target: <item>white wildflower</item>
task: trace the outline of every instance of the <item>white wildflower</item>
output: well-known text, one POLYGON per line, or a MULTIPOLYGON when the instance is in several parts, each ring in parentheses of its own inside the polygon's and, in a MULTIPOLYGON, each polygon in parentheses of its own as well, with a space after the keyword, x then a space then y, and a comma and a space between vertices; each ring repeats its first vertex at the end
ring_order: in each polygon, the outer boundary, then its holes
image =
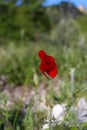
POLYGON ((43 124, 42 130, 45 130, 49 128, 49 124, 48 123, 44 125, 43 124))
POLYGON ((52 110, 52 117, 54 117, 54 119, 58 122, 62 122, 64 119, 64 114, 65 108, 65 104, 63 105, 58 104, 54 106, 52 110))

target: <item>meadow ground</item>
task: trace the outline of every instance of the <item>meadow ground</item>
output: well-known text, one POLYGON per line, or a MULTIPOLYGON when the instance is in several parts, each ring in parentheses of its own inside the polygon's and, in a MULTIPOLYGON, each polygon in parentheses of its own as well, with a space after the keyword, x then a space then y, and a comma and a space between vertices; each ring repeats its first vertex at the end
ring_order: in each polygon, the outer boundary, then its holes
MULTIPOLYGON (((1 74, 0 83, 0 129, 2 130, 6 129, 7 130, 41 130, 43 125, 46 124, 47 120, 50 121, 51 119, 47 119, 50 112, 55 104, 67 104, 67 118, 64 118, 64 120, 62 124, 60 129, 65 129, 64 124, 64 122, 68 121, 70 125, 69 129, 76 130, 80 128, 77 128, 77 123, 75 119, 75 115, 73 115, 70 111, 71 106, 76 105, 78 101, 79 98, 83 97, 87 98, 87 70, 86 72, 87 66, 87 50, 86 52, 87 46, 85 41, 84 39, 84 43, 80 44, 79 45, 79 40, 76 44, 73 39, 72 43, 74 44, 66 45, 68 44, 63 45, 56 41, 53 43, 46 41, 42 40, 44 41, 32 42, 28 41, 26 42, 20 41, 19 43, 12 41, 10 41, 6 44, 1 46, 0 49, 0 76, 1 74), (39 58, 37 54, 41 49, 46 50, 47 54, 52 55, 55 59, 58 66, 58 74, 55 79, 51 79, 51 80, 48 79, 40 72, 39 67, 40 62, 39 58)), ((55 130, 59 127, 57 123, 55 127, 51 126, 50 127, 49 129, 53 129, 55 130)), ((84 128, 86 125, 85 123, 84 128)))

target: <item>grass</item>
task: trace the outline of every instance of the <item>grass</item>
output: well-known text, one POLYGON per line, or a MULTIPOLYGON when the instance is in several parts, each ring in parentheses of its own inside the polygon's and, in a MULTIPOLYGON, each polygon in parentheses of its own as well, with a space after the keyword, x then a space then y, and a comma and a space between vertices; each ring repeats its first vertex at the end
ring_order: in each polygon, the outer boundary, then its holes
MULTIPOLYGON (((74 93, 75 101, 76 103, 76 99, 81 95, 82 96, 86 96, 86 90, 85 92, 87 81, 86 83, 87 70, 86 72, 87 63, 87 59, 86 61, 87 55, 86 51, 83 51, 82 48, 79 47, 75 48, 73 47, 67 48, 67 46, 63 46, 59 47, 55 45, 49 44, 50 43, 45 44, 42 42, 38 43, 23 43, 18 46, 14 43, 8 43, 8 46, 2 46, 0 50, 1 51, 0 60, 1 61, 0 68, 0 74, 7 75, 8 79, 7 80, 8 83, 13 84, 14 84, 15 87, 18 84, 26 84, 24 85, 30 84, 35 86, 34 83, 33 78, 34 74, 34 70, 37 73, 39 77, 39 80, 42 81, 43 77, 41 73, 39 71, 39 62, 40 62, 38 57, 37 54, 40 49, 44 49, 47 53, 53 55, 55 58, 58 65, 59 71, 59 76, 64 82, 64 84, 61 84, 60 93, 56 94, 53 91, 53 86, 52 81, 50 87, 52 86, 52 89, 50 90, 48 99, 49 104, 53 105, 56 102, 54 101, 62 103, 63 102, 67 102, 72 104, 70 101, 71 97, 70 82, 70 69, 75 68, 75 74, 74 89, 75 87, 74 93), (29 76, 27 80, 28 81, 25 81, 28 74, 28 76, 29 76)), ((23 114, 23 120, 20 119, 20 115, 22 115, 21 111, 22 107, 17 107, 16 113, 17 112, 18 112, 16 118, 14 115, 15 112, 11 112, 10 115, 8 111, 4 112, 7 114, 3 115, 3 111, 1 109, 1 113, 3 116, 3 118, 9 122, 13 119, 15 123, 11 123, 12 127, 8 126, 9 128, 7 129, 11 130, 15 128, 17 130, 28 130, 41 129, 41 127, 44 121, 44 113, 41 113, 41 116, 40 113, 41 112, 35 113, 32 111, 32 107, 29 107, 27 108, 25 116, 23 114), (11 118, 8 117, 10 116, 11 118)), ((2 123, 1 121, 1 126, 2 126, 4 122, 1 117, 2 123)), ((50 81, 46 81, 49 83, 50 85, 50 81)), ((0 128, 3 130, 2 127, 0 128)), ((45 77, 44 80, 46 80, 45 77)), ((16 109, 12 110, 15 111, 15 110, 16 109)))
POLYGON ((69 69, 71 68, 75 68, 76 70, 76 79, 80 84, 83 80, 85 83, 87 72, 84 70, 86 70, 87 62, 86 58, 87 60, 86 46, 85 49, 78 47, 75 48, 73 47, 68 48, 65 46, 58 47, 58 46, 47 43, 46 42, 46 46, 44 43, 24 43, 24 45, 16 46, 15 43, 11 43, 6 47, 1 47, 0 50, 1 53, 0 58, 0 63, 1 61, 0 68, 0 75, 7 75, 8 79, 8 83, 9 82, 16 84, 23 84, 24 80, 25 81, 28 70, 29 72, 29 82, 32 83, 33 83, 32 80, 34 74, 33 70, 35 70, 41 77, 41 73, 37 70, 39 70, 39 59, 37 55, 37 54, 40 49, 44 49, 47 53, 53 55, 55 58, 58 65, 59 71, 60 78, 61 77, 65 79, 69 78, 69 69))
MULTIPOLYGON (((87 99, 86 85, 87 87, 87 54, 86 50, 87 50, 86 38, 80 33, 78 35, 80 41, 78 40, 75 41, 73 33, 75 33, 75 31, 71 32, 70 35, 72 34, 72 40, 70 40, 69 35, 69 31, 68 33, 68 37, 66 37, 67 35, 66 36, 68 30, 62 30, 62 26, 58 29, 62 31, 61 32, 57 31, 59 32, 61 37, 56 37, 53 39, 49 38, 54 41, 52 42, 44 41, 44 39, 40 41, 36 42, 22 42, 16 43, 12 41, 8 41, 7 45, 2 45, 0 48, 0 77, 5 76, 6 78, 6 83, 10 85, 11 84, 15 87, 20 84, 25 87, 30 84, 33 88, 37 90, 39 86, 40 82, 46 82, 49 87, 48 88, 46 98, 47 105, 51 107, 58 103, 67 103, 68 105, 68 110, 71 109, 70 108, 73 104, 72 100, 76 103, 78 98, 81 97, 86 97, 87 99), (40 73, 39 66, 40 62, 39 58, 37 54, 41 49, 46 50, 47 54, 51 55, 56 58, 55 59, 57 63, 58 67, 58 74, 57 78, 54 80, 50 81, 43 77, 42 73, 40 73), (73 89, 71 88, 72 86, 70 72, 73 69, 75 69, 74 78, 73 89), (56 84, 54 84, 58 81, 58 77, 62 82, 60 85, 56 84), (39 82, 36 82, 37 78, 36 76, 34 80, 34 77, 36 73, 38 76, 39 82), (58 88, 58 92, 55 93, 55 88, 58 88), (61 38, 63 42, 65 40, 64 44, 61 43, 61 38), (82 36, 83 40, 81 41, 80 37, 81 38, 82 36)), ((25 108, 20 99, 13 109, 9 111, 8 109, 4 110, 5 109, 0 109, 0 130, 4 130, 4 128, 7 130, 41 130, 42 127, 48 114, 46 111, 33 111, 34 101, 32 100, 29 105, 25 108)), ((1 95, 0 96, 1 103, 6 104, 6 100, 5 96, 1 95)), ((70 116, 70 111, 67 112, 69 116, 67 120, 71 122, 72 116, 71 114, 70 116)), ((76 125, 75 127, 69 128, 71 130, 77 130, 77 129, 76 125)), ((63 125, 59 128, 64 130, 63 125)), ((55 126, 54 130, 59 129, 57 128, 59 127, 55 126)), ((71 24, 70 22, 69 26, 69 28, 71 24)), ((3 87, 2 84, 0 87, 3 87)), ((57 32, 56 29, 55 32, 57 32)), ((75 26, 76 28, 76 23, 75 26)), ((64 24, 63 27, 65 26, 64 24)))

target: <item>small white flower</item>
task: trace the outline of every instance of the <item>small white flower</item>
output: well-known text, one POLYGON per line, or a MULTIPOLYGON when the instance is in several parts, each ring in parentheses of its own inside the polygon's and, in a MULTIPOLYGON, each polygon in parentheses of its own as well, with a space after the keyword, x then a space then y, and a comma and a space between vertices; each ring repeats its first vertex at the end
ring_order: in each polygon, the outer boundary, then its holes
POLYGON ((65 106, 58 104, 54 106, 52 110, 52 118, 53 116, 55 120, 59 122, 63 121, 64 117, 64 108, 65 106))
POLYGON ((84 97, 80 97, 82 98, 79 98, 77 105, 78 109, 83 109, 87 111, 87 102, 85 98, 84 97))
POLYGON ((42 130, 45 130, 49 128, 49 124, 48 123, 44 125, 43 124, 42 130))

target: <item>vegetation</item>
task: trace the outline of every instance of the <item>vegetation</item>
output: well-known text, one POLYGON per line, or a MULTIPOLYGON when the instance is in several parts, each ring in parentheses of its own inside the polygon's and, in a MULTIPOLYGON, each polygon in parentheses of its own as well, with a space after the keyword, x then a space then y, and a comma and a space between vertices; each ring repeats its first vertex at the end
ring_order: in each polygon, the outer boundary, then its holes
POLYGON ((31 5, 27 0, 23 0, 23 4, 16 6, 16 0, 8 0, 7 2, 2 0, 0 4, 0 17, 1 15, 0 22, 0 130, 41 130, 43 125, 47 120, 46 120, 50 111, 54 104, 63 103, 67 103, 67 113, 66 117, 61 125, 57 124, 52 128, 48 128, 50 129, 59 130, 57 129, 63 130, 67 129, 72 130, 83 129, 87 128, 87 124, 83 123, 78 126, 76 121, 75 116, 70 110, 71 106, 75 105, 80 97, 84 97, 87 98, 87 70, 86 72, 87 66, 87 46, 86 41, 87 43, 86 32, 86 15, 80 16, 74 19, 70 17, 66 19, 66 18, 62 16, 56 8, 42 8, 41 3, 36 0, 31 0, 31 5), (40 61, 37 54, 42 49, 46 51, 46 52, 54 57, 58 66, 58 74, 56 78, 52 80, 46 79, 40 71, 39 68, 40 61), (13 100, 11 100, 13 104, 11 108, 7 106, 9 106, 10 99, 8 87, 12 90, 11 93, 13 93, 17 87, 22 88, 22 96, 20 96, 20 91, 18 95, 21 97, 13 100), (30 100, 27 105, 22 99, 27 88, 29 89, 29 84, 33 92, 34 90, 34 94, 30 100), (75 72, 74 73, 74 80, 72 85, 71 72, 74 68, 75 72), (45 99, 41 98, 42 91, 46 91, 45 99), (48 112, 41 103, 45 102, 45 106, 46 108, 50 107, 48 112), (67 120, 69 123, 68 128, 64 125, 67 120), (40 88, 41 82, 45 87, 40 88), (54 17, 58 15, 58 20, 54 17), (5 82, 2 85, 2 80, 5 82), (2 91, 7 89, 8 91, 2 91))
POLYGON ((0 29, 0 39, 1 39, 0 41, 4 40, 4 41, 7 39, 11 39, 20 40, 22 38, 26 40, 27 38, 27 40, 32 39, 32 40, 35 39, 37 40, 38 38, 38 33, 43 32, 49 32, 51 27, 51 23, 47 14, 46 15, 46 11, 41 6, 41 2, 38 2, 38 0, 33 2, 32 0, 31 3, 28 7, 26 4, 28 4, 26 0, 21 4, 22 5, 16 6, 16 2, 15 4, 14 1, 10 2, 8 1, 7 3, 3 2, 4 3, 0 4, 0 26, 1 24, 0 29), (5 40, 4 39, 5 36, 5 40))

